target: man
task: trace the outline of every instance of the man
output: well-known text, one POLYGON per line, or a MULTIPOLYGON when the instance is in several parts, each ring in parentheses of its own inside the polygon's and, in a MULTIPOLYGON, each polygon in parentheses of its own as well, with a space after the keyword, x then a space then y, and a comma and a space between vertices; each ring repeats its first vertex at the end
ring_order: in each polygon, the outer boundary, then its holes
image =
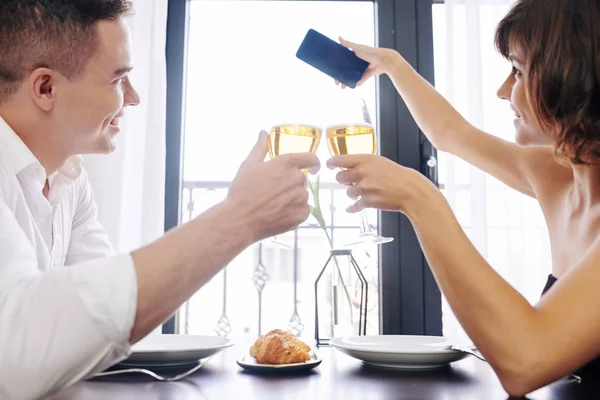
POLYGON ((115 255, 96 216, 96 209, 85 171, 80 164, 79 154, 112 152, 120 121, 128 106, 137 106, 139 99, 128 78, 130 68, 129 30, 123 19, 131 9, 130 0, 1 0, 0 5, 0 186, 0 399, 38 398, 60 390, 128 356, 131 344, 141 339, 164 321, 187 299, 246 247, 259 240, 294 228, 309 216, 303 169, 318 169, 318 159, 312 154, 286 155, 265 163, 267 136, 263 132, 232 184, 226 200, 189 223, 170 232, 158 241, 129 254, 115 255))

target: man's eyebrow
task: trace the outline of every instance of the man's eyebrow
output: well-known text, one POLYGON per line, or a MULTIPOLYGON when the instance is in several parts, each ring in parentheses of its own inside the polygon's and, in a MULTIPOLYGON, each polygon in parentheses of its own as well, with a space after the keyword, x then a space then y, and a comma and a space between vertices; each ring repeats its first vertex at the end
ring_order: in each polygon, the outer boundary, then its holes
POLYGON ((130 72, 133 68, 134 67, 124 67, 116 70, 113 75, 115 76, 119 76, 124 75, 130 72))

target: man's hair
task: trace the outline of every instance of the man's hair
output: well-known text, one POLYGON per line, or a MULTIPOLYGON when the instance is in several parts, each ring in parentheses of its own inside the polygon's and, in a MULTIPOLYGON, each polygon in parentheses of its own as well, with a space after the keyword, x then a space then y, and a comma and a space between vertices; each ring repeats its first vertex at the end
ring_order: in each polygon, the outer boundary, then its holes
POLYGON ((576 164, 600 162, 600 0, 519 0, 500 23, 496 32, 496 47, 504 57, 508 58, 510 51, 519 50, 529 70, 527 91, 537 118, 552 140, 556 151, 576 164))
POLYGON ((98 41, 95 24, 102 20, 114 20, 131 12, 132 7, 131 0, 0 0, 0 104, 13 96, 29 73, 38 68, 44 67, 54 69, 70 79, 79 77, 87 63, 97 49, 98 41))

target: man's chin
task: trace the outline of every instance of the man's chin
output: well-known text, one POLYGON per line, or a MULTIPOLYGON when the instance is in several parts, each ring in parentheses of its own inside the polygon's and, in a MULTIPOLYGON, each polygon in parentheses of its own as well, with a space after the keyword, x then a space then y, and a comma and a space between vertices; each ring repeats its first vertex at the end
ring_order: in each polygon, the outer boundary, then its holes
POLYGON ((116 151, 116 144, 112 141, 111 140, 110 144, 105 150, 103 154, 110 154, 116 151))
POLYGON ((101 143, 99 143, 97 147, 91 152, 88 154, 92 154, 107 155, 113 153, 116 149, 116 145, 115 141, 111 138, 107 138, 107 140, 101 143))

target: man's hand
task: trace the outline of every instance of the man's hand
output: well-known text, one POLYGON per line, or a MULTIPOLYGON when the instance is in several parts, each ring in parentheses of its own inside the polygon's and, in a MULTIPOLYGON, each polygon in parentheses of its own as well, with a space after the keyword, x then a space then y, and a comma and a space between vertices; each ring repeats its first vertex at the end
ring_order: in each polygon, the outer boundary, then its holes
POLYGON ((306 169, 314 173, 319 170, 320 164, 316 155, 312 153, 291 154, 281 155, 270 161, 264 161, 268 151, 268 136, 266 132, 262 131, 257 143, 241 166, 236 177, 232 183, 226 201, 245 211, 254 221, 252 228, 252 241, 258 241, 271 236, 286 232, 296 227, 307 219, 310 213, 310 208, 308 204, 308 192, 306 188, 306 177, 301 170, 306 169))

